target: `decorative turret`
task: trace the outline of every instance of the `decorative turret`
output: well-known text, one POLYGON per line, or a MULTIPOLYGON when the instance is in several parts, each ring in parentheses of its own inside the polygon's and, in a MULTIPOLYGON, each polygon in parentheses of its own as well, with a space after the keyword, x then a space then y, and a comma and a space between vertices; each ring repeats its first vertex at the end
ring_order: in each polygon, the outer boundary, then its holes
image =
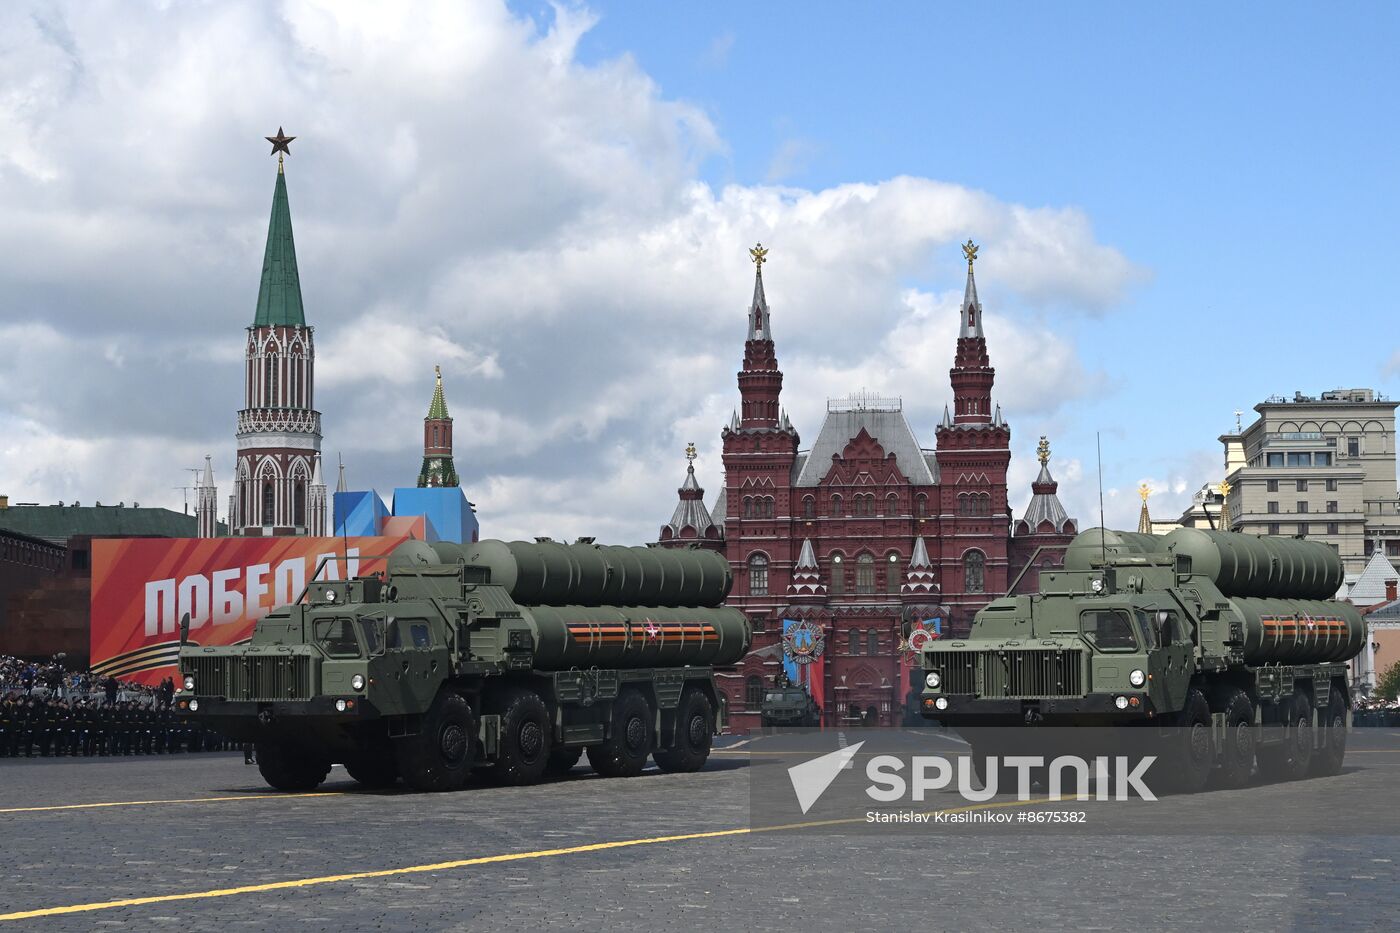
POLYGON ((992 423, 991 393, 994 381, 995 370, 990 365, 983 329, 982 308, 978 299, 973 268, 979 247, 970 240, 961 247, 968 264, 965 294, 960 310, 960 326, 954 366, 949 373, 954 393, 954 424, 959 425, 983 425, 992 423))
POLYGON ((1152 534, 1152 523, 1148 508, 1148 500, 1152 491, 1150 487, 1144 482, 1139 487, 1139 494, 1142 501, 1138 526, 1138 533, 1145 534, 1152 534))
POLYGON ((914 549, 907 568, 905 581, 901 588, 901 596, 920 598, 938 594, 939 590, 936 577, 924 539, 921 535, 916 539, 914 549))
POLYGON ((218 536, 218 530, 216 510, 217 492, 212 471, 212 457, 207 455, 205 469, 196 484, 197 499, 196 504, 197 536, 201 538, 212 538, 218 536))
POLYGON ((740 430, 764 429, 779 430, 779 398, 784 377, 778 367, 772 335, 770 312, 763 286, 762 266, 769 251, 759 243, 749 251, 756 268, 753 298, 747 312, 748 329, 742 368, 738 376, 741 399, 740 430))
POLYGON ((444 393, 440 366, 435 366, 436 383, 428 412, 424 420, 424 450, 423 461, 417 483, 417 487, 452 487, 460 485, 453 459, 452 433, 453 419, 449 416, 444 393))
POLYGON ((828 587, 821 581, 819 568, 810 538, 805 538, 801 547, 798 559, 794 565, 791 580, 788 589, 788 597, 793 600, 813 599, 820 600, 826 597, 828 587))
POLYGON ((311 481, 308 488, 307 523, 307 534, 311 536, 324 536, 327 532, 327 489, 323 477, 321 456, 317 454, 315 461, 311 481))
POLYGON ((1016 523, 1016 535, 1052 534, 1059 535, 1076 533, 1073 523, 1057 496, 1058 485, 1047 466, 1051 455, 1047 436, 1041 436, 1037 449, 1037 457, 1041 465, 1038 477, 1032 484, 1033 495, 1023 518, 1016 523))
POLYGON ((348 487, 346 482, 345 467, 338 453, 338 481, 336 491, 338 493, 343 493, 348 491, 348 487))
POLYGON ((722 548, 722 532, 703 502, 704 490, 698 483, 694 467, 697 451, 693 442, 686 447, 687 469, 686 477, 678 490, 679 501, 670 521, 661 528, 659 543, 665 546, 679 546, 697 541, 713 543, 716 549, 722 548))

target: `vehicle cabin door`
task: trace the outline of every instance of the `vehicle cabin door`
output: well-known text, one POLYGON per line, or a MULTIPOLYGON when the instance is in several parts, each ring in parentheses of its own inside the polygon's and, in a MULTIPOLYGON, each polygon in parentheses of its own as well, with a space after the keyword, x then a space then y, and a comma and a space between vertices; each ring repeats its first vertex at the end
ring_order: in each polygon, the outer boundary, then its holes
POLYGON ((408 713, 425 711, 433 700, 444 674, 447 654, 445 646, 436 644, 434 628, 427 618, 395 617, 389 621, 386 631, 386 655, 391 661, 385 700, 396 708, 381 710, 386 713, 408 713))

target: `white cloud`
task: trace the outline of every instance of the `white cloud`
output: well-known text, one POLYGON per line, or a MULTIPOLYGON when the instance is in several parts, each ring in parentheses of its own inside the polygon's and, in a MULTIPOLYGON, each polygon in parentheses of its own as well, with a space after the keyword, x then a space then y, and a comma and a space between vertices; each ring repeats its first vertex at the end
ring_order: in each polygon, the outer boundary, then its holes
MULTIPOLYGON (((260 137, 280 125, 297 137, 286 169, 307 313, 318 334, 318 395, 330 457, 343 451, 352 485, 399 486, 415 476, 433 363, 443 365, 464 483, 489 534, 648 539, 672 511, 685 441, 699 444, 701 477, 712 498, 719 485, 718 432, 734 405, 752 273, 745 248, 760 239, 773 249, 765 275, 786 383, 784 399, 807 440, 815 437, 826 398, 863 388, 902 396, 915 429, 928 444, 948 391, 962 265, 955 244, 971 235, 984 246, 977 269, 1001 403, 1023 437, 1102 380, 1040 316, 1047 306, 1102 314, 1144 275, 1116 250, 1095 240, 1088 218, 1072 207, 1028 207, 945 182, 906 176, 813 190, 773 185, 706 186, 696 169, 726 146, 701 108, 668 98, 629 56, 585 67, 573 55, 592 14, 562 6, 544 31, 495 2, 443 2, 408 9, 344 2, 275 6, 71 6, 0 9, 0 166, 0 338, 23 350, 0 376, 8 408, 0 491, 27 500, 136 498, 179 506, 183 471, 211 451, 221 476, 231 467, 243 328, 251 321, 273 177, 260 137)), ((1031 477, 1014 473, 1013 502, 1031 477)))

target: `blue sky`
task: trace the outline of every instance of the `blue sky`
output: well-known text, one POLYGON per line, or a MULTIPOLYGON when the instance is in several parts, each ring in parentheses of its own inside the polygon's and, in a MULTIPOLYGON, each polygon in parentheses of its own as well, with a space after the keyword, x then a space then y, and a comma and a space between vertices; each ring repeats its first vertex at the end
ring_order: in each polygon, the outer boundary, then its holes
POLYGON ((915 435, 930 446, 945 403, 964 271, 959 242, 979 241, 978 282, 998 389, 1013 431, 1010 505, 1025 508, 1038 435, 1050 435, 1064 505, 1086 525, 1095 522, 1094 433, 1102 432, 1108 523, 1134 525, 1139 481, 1154 485, 1153 514, 1171 517, 1223 469, 1217 436, 1268 395, 1366 385, 1400 397, 1400 339, 1392 322, 1400 193, 1395 160, 1398 6, 1256 4, 693 4, 440 0, 404 5, 268 0, 240 4, 21 0, 0 7, 0 344, 25 348, 0 367, 0 492, 15 501, 136 501, 181 507, 188 470, 211 456, 223 503, 233 465, 243 334, 254 304, 275 169, 262 138, 282 126, 297 138, 287 170, 303 295, 318 346, 316 395, 330 462, 343 455, 351 486, 385 491, 415 480, 434 364, 442 364, 463 482, 489 536, 649 541, 672 512, 689 440, 711 503, 720 487, 719 431, 735 406, 755 239, 772 248, 765 274, 789 412, 807 445, 816 437, 826 400, 861 389, 901 397, 915 435))
MULTIPOLYGON (((1100 241, 1117 248, 1151 275, 1120 304, 1096 315, 1070 307, 1024 308, 1074 339, 1087 365, 1105 374, 1110 392, 1078 403, 1057 425, 1056 449, 1091 458, 1094 430, 1103 431, 1108 483, 1129 486, 1137 476, 1165 477, 1164 461, 1182 461, 1193 448, 1216 453, 1215 437, 1267 395, 1359 385, 1400 397, 1400 328, 1396 328, 1396 220, 1400 213, 1395 96, 1400 89, 1400 8, 1393 4, 1310 4, 896 3, 857 8, 844 4, 639 4, 593 3, 601 19, 580 43, 581 59, 632 55, 668 95, 697 103, 711 116, 729 149, 701 167, 712 184, 777 182, 811 188, 915 174, 960 184, 1028 205, 1074 205, 1085 210, 1100 241)), ((947 288, 960 269, 943 262, 923 285, 947 288)), ((989 282, 981 291, 989 308, 1010 300, 989 282)))

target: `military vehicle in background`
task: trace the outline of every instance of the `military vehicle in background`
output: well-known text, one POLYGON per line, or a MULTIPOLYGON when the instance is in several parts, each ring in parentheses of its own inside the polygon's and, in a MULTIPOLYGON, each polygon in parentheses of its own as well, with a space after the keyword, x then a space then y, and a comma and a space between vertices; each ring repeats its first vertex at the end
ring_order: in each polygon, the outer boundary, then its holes
POLYGON ((805 687, 792 683, 784 674, 774 686, 765 691, 760 707, 761 726, 765 728, 810 728, 820 726, 820 709, 805 687))
POLYGON ((1246 784, 1255 765, 1269 779, 1292 779, 1341 771, 1351 704, 1346 665, 1363 648, 1366 626, 1355 607, 1332 599, 1343 581, 1343 566, 1335 550, 1318 542, 1181 528, 1163 536, 1091 529, 1080 534, 1068 546, 1063 570, 1041 572, 1041 593, 999 598, 977 613, 968 638, 933 642, 923 652, 922 714, 965 733, 973 743, 974 762, 999 753, 996 730, 977 727, 1013 725, 1158 726, 1175 791, 1201 789, 1212 778, 1222 787, 1246 784))
POLYGON ((319 786, 337 761, 361 784, 382 788, 401 778, 412 788, 429 791, 459 790, 475 771, 501 784, 528 784, 572 769, 585 751, 593 771, 606 776, 635 776, 651 757, 663 771, 694 771, 705 765, 721 707, 712 668, 738 661, 751 645, 751 627, 742 612, 720 607, 733 582, 727 560, 712 552, 573 544, 486 541, 465 545, 408 541, 388 556, 387 575, 311 584, 297 601, 259 620, 249 643, 230 647, 182 646, 180 710, 239 742, 255 742, 259 768, 270 786, 294 792, 319 786))

